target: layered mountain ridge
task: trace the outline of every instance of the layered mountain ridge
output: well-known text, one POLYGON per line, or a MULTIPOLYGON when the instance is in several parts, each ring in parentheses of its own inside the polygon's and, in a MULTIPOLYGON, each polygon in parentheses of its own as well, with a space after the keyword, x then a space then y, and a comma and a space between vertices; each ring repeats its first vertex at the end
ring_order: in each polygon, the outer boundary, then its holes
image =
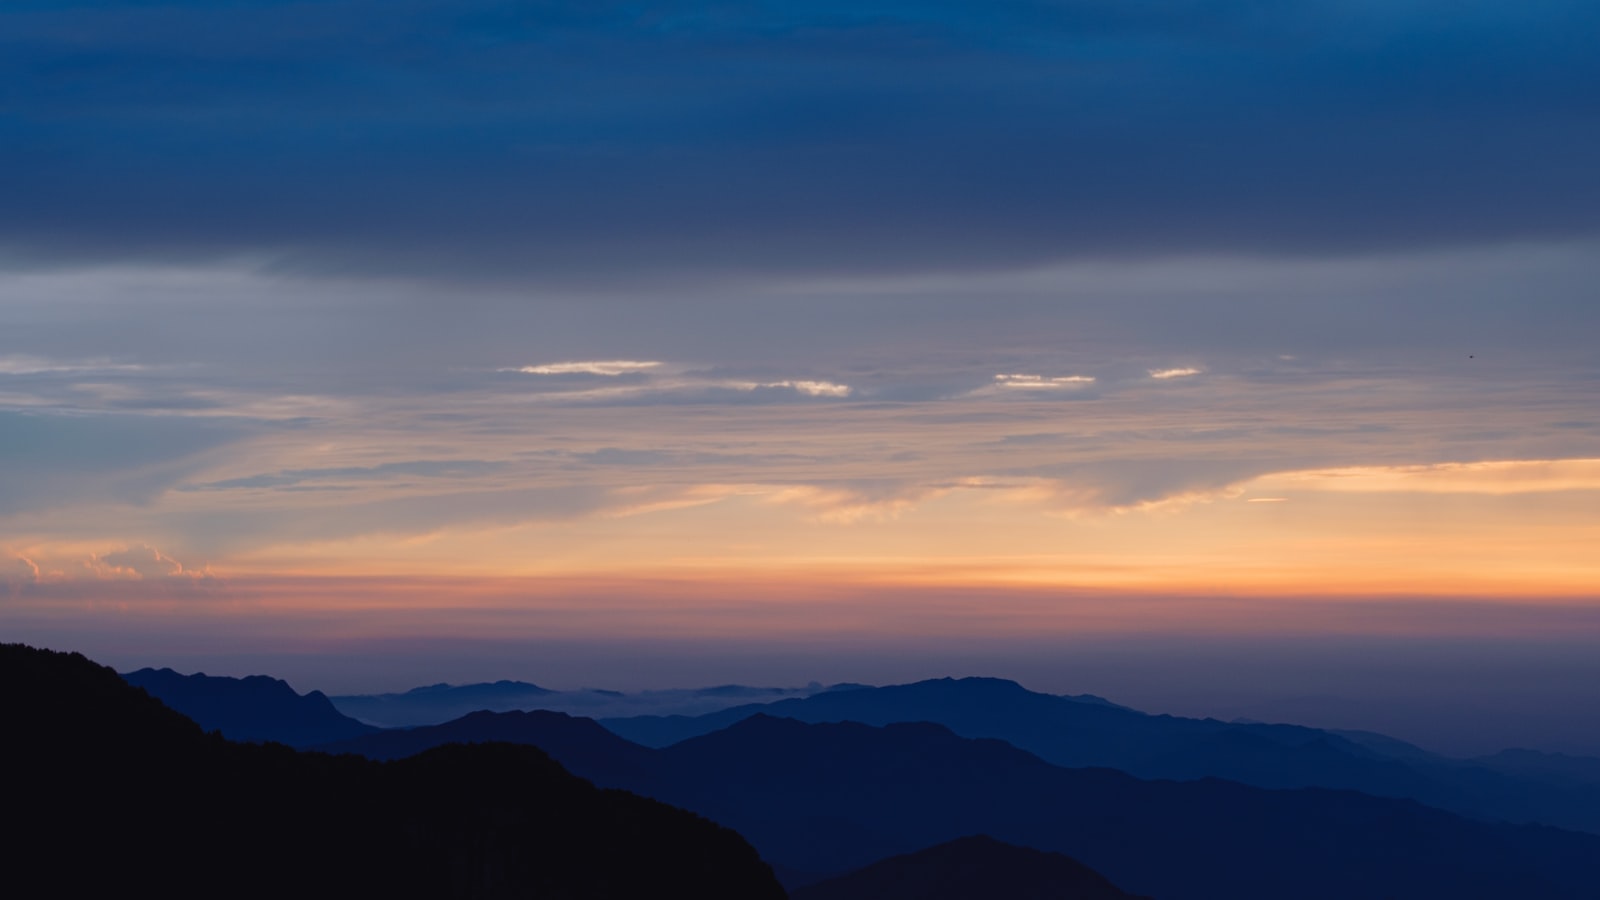
POLYGON ((172 897, 524 897, 619 900, 662 893, 733 900, 784 897, 770 869, 738 834, 685 811, 617 790, 602 790, 568 772, 537 747, 504 743, 441 747, 392 763, 296 751, 282 744, 236 744, 197 725, 108 669, 78 655, 0 644, 0 706, 8 726, 0 755, 15 780, 7 796, 6 882, 20 896, 112 896, 136 888, 172 897))
POLYGON ((1162 898, 1338 898, 1369 895, 1375 888, 1401 896, 1578 898, 1600 879, 1600 837, 1542 827, 1482 823, 1408 801, 1323 789, 1267 790, 1212 778, 1192 781, 1144 780, 1111 769, 1059 767, 997 739, 967 739, 936 723, 807 723, 758 713, 712 733, 653 750, 605 733, 589 721, 554 712, 483 713, 440 726, 368 735, 327 748, 391 757, 434 742, 470 740, 475 733, 537 743, 582 777, 679 805, 740 831, 795 889, 894 856, 980 832, 1010 844, 1069 855, 1125 889, 1162 898))

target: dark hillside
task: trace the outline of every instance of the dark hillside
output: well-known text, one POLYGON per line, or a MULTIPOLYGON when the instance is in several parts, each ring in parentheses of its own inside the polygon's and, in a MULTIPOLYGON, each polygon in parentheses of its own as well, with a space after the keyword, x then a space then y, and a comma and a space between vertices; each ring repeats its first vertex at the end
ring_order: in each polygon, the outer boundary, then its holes
POLYGON ((378 756, 394 756, 447 740, 532 740, 586 778, 681 806, 740 830, 795 888, 974 833, 990 834, 1007 843, 1065 854, 1104 874, 1122 888, 1168 900, 1341 900, 1352 897, 1549 898, 1593 900, 1600 877, 1600 837, 1548 828, 1482 823, 1406 801, 1322 789, 1266 790, 1215 779, 1182 782, 1143 780, 1109 769, 1063 768, 997 740, 967 740, 938 725, 920 722, 876 727, 852 723, 812 724, 757 715, 714 733, 654 751, 602 733, 588 720, 548 713, 478 714, 436 728, 374 734, 346 745, 378 756))
POLYGON ((983 835, 961 838, 916 852, 882 860, 854 872, 791 892, 791 900, 1037 900, 1143 900, 1123 891, 1090 868, 1065 855, 1012 846, 983 835))
POLYGON ((5 808, 12 835, 6 843, 4 878, 13 896, 107 896, 146 892, 160 896, 435 897, 633 898, 638 897, 783 898, 771 871, 737 834, 681 810, 619 791, 601 790, 570 774, 536 747, 501 744, 442 747, 401 762, 377 763, 354 756, 297 753, 286 746, 235 744, 208 733, 105 668, 77 655, 0 644, 0 712, 6 724, 0 756, 9 780, 5 808))
POLYGON ((375 760, 401 759, 447 743, 503 742, 538 746, 582 777, 593 771, 611 775, 648 766, 655 755, 650 749, 622 739, 593 720, 548 710, 498 712, 480 711, 440 725, 381 731, 316 747, 328 753, 354 753, 375 760))

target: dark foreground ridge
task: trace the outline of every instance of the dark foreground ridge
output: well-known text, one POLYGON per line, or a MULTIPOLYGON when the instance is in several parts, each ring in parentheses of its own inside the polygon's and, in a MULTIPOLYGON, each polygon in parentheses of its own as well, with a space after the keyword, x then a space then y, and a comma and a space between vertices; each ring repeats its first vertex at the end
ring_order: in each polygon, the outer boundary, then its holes
POLYGON ((148 892, 159 896, 636 898, 648 896, 778 900, 785 895, 769 869, 738 835, 690 813, 619 791, 596 789, 529 745, 444 746, 392 764, 294 751, 286 746, 231 743, 197 725, 83 656, 0 644, 0 703, 5 730, 0 759, 8 776, 4 883, 15 896, 106 896, 148 892))
POLYGON ((888 858, 851 873, 791 892, 792 900, 974 900, 1147 900, 1122 891, 1095 871, 1068 856, 1013 846, 983 835, 958 839, 913 853, 888 858))

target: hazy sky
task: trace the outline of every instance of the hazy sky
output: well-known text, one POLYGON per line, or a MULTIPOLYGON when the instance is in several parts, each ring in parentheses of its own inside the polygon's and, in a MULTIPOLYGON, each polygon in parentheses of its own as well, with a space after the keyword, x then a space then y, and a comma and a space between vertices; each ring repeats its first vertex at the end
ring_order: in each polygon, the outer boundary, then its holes
POLYGON ((0 637, 87 651, 110 663, 289 675, 301 689, 390 689, 449 678, 521 677, 562 686, 1011 674, 1045 690, 1101 692, 1151 708, 1374 727, 1461 747, 1523 741, 1600 753, 1600 661, 1586 661, 1600 628, 1600 7, 1588 0, 1072 0, 1017 2, 634 3, 485 0, 15 0, 0 7, 0 637))

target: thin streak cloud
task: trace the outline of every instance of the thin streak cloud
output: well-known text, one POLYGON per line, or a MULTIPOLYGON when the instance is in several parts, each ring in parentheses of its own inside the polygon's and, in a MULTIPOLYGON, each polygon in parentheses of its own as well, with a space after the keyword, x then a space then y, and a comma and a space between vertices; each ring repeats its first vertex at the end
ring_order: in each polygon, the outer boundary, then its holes
POLYGON ((24 376, 28 375, 100 373, 129 373, 142 371, 149 368, 143 365, 116 363, 106 360, 84 361, 63 361, 23 355, 0 355, 0 375, 24 376))
POLYGON ((1263 477, 1259 482, 1282 488, 1342 492, 1407 492, 1480 494, 1501 495, 1581 491, 1600 491, 1600 459, 1562 459, 1558 460, 1501 460, 1406 466, 1358 466, 1280 473, 1263 477))
POLYGON ((1036 374, 995 374, 994 379, 995 385, 999 388, 1032 390, 1043 389, 1056 389, 1080 387, 1095 383, 1096 377, 1079 375, 1048 377, 1036 374))
POLYGON ((555 375, 584 374, 606 376, 616 376, 650 371, 664 365, 657 361, 608 360, 606 361, 574 361, 525 366, 517 368, 499 370, 538 375, 555 375))
POLYGON ((731 385, 742 390, 775 389, 790 389, 798 393, 813 397, 823 397, 842 398, 850 396, 854 390, 848 385, 818 380, 784 380, 764 383, 753 382, 735 383, 731 385))

